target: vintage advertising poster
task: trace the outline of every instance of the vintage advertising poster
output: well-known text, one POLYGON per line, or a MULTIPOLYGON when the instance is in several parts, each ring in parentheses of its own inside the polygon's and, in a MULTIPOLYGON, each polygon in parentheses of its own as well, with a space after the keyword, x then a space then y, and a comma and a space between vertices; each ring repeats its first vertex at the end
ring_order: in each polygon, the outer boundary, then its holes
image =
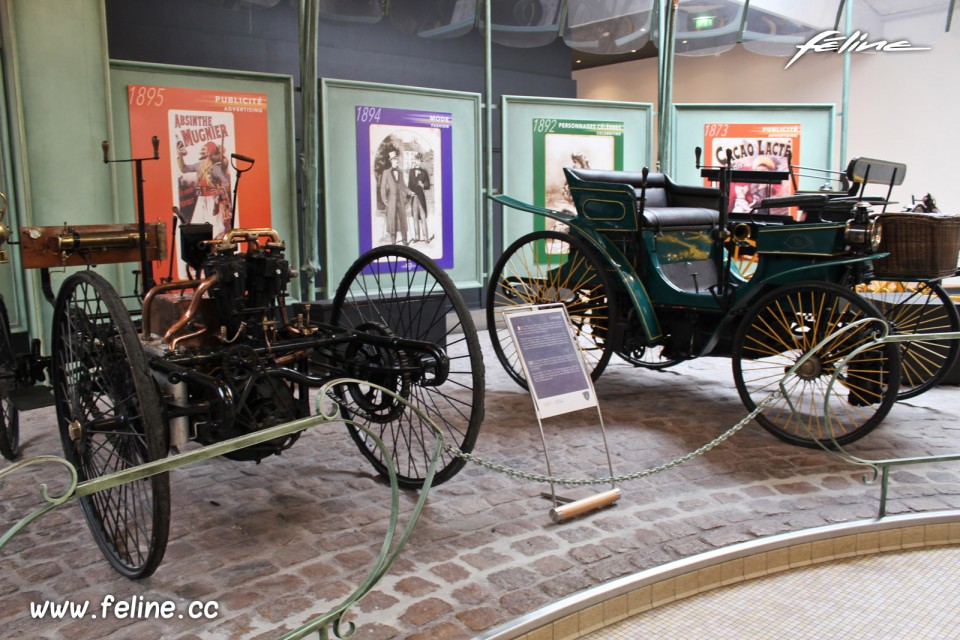
MULTIPOLYGON (((533 118, 534 204, 540 206, 577 215, 563 171, 564 167, 592 169, 622 170, 624 126, 622 122, 589 121, 546 118, 533 118)), ((565 231, 565 225, 552 219, 536 216, 535 229, 559 230, 565 231)), ((552 248, 548 246, 545 251, 551 252, 552 248)))
MULTIPOLYGON (((152 157, 151 138, 159 137, 159 160, 143 162, 146 219, 167 222, 167 247, 171 246, 174 214, 178 224, 211 224, 214 237, 221 236, 232 227, 271 228, 267 103, 267 95, 226 91, 135 85, 128 85, 128 100, 132 154, 136 157, 152 157), (254 165, 230 158, 233 153, 254 159, 254 165), (242 188, 235 194, 237 183, 237 168, 244 171, 242 188)), ((187 277, 178 236, 174 252, 177 258, 173 268, 166 262, 159 266, 156 276, 187 277)))
POLYGON ((358 199, 360 253, 380 245, 401 244, 415 248, 436 261, 441 268, 453 268, 452 114, 371 106, 356 106, 358 199))
MULTIPOLYGON (((726 164, 727 150, 732 151, 732 167, 736 169, 790 171, 789 164, 798 165, 800 161, 800 124, 773 124, 716 123, 705 125, 704 134, 706 156, 704 165, 719 166, 726 164), (787 159, 788 150, 791 154, 791 160, 787 159)), ((732 183, 728 211, 736 213, 746 213, 754 209, 763 198, 792 195, 795 191, 789 179, 779 184, 752 184, 732 183)), ((799 211, 795 208, 762 209, 762 213, 799 216, 799 211)))

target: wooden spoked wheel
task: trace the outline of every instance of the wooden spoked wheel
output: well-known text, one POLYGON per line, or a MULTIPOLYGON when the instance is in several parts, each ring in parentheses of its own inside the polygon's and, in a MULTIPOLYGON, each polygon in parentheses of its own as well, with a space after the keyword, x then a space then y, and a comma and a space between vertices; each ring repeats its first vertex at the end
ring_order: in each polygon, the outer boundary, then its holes
POLYGON ((840 334, 818 347, 820 342, 857 320, 871 317, 882 323, 883 317, 874 306, 848 288, 824 282, 812 282, 784 286, 774 290, 759 299, 744 316, 734 337, 733 368, 737 389, 746 407, 752 410, 773 391, 778 390, 785 375, 808 351, 813 353, 785 382, 786 395, 778 398, 756 417, 764 428, 785 441, 811 447, 836 444, 843 445, 863 437, 880 423, 896 400, 900 380, 898 344, 886 343, 862 352, 841 369, 842 360, 858 347, 868 342, 879 325, 867 323, 840 334), (825 405, 829 384, 835 373, 837 381, 829 395, 829 404, 825 405))
MULTIPOLYGON (((892 333, 909 334, 936 334, 960 331, 960 316, 953 301, 938 282, 876 281, 857 289, 862 295, 871 301, 885 317, 890 324, 892 333)), ((941 382, 955 364, 960 353, 960 341, 928 339, 901 343, 901 378, 898 399, 902 400, 918 396, 941 382)))
POLYGON ((519 238, 504 252, 493 269, 487 294, 487 325, 492 344, 497 357, 507 372, 517 383, 526 388, 527 384, 520 360, 504 321, 502 311, 517 307, 560 302, 565 306, 574 330, 576 341, 593 380, 597 380, 608 363, 614 350, 613 321, 617 316, 610 278, 601 262, 585 242, 572 235, 555 231, 537 231, 519 238))

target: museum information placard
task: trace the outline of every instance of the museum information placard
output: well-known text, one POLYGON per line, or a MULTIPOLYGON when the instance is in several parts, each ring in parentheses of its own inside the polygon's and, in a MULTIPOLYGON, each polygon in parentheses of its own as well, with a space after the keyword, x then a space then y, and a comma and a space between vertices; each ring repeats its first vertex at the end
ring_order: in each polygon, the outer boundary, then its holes
POLYGON ((532 307, 527 310, 504 313, 506 324, 516 347, 538 415, 543 418, 597 406, 596 398, 590 378, 586 371, 574 340, 566 310, 561 304, 547 307, 532 307))

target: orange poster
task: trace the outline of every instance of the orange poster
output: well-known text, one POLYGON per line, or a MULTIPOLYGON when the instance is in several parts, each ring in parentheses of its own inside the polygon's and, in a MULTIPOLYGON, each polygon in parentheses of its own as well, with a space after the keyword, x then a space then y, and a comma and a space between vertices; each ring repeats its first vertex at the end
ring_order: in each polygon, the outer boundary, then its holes
MULTIPOLYGON (((174 216, 178 224, 210 224, 215 238, 232 228, 271 228, 269 146, 266 94, 134 85, 128 85, 128 99, 132 153, 134 158, 153 157, 152 139, 156 135, 159 140, 159 161, 143 161, 145 217, 149 223, 158 220, 167 223, 167 247, 171 247, 174 216), (234 153, 253 160, 253 166, 246 160, 234 158, 234 153), (238 168, 242 175, 242 187, 238 190, 238 168)), ((178 258, 173 274, 175 278, 186 278, 185 266, 180 259, 179 236, 175 252, 178 258)), ((166 277, 170 270, 169 261, 154 264, 156 277, 166 277)))
MULTIPOLYGON (((728 149, 732 156, 732 168, 739 169, 789 172, 791 164, 798 165, 800 157, 800 124, 769 124, 711 123, 704 126, 704 148, 708 154, 703 164, 722 167, 726 162, 728 149)), ((796 217, 800 214, 795 208, 757 209, 761 201, 767 197, 792 195, 794 191, 792 182, 788 179, 779 184, 732 184, 728 209, 731 213, 746 213, 757 210, 763 213, 790 215, 796 217)))

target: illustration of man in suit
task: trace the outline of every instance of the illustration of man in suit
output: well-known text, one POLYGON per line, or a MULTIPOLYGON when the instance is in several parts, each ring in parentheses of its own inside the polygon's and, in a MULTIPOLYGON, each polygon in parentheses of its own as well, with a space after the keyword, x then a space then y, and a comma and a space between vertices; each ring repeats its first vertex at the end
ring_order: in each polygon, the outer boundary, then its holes
POLYGON ((382 172, 379 187, 381 199, 385 203, 387 244, 395 243, 397 231, 401 234, 402 244, 408 245, 406 211, 406 204, 409 191, 404 183, 404 177, 401 170, 399 154, 395 149, 388 152, 390 167, 382 172))
POLYGON ((407 183, 408 188, 412 194, 411 210, 414 227, 414 242, 420 242, 429 243, 434 238, 429 233, 427 223, 427 207, 425 190, 430 189, 430 178, 428 172, 421 168, 420 163, 422 156, 418 152, 412 160, 412 166, 409 172, 407 183))

